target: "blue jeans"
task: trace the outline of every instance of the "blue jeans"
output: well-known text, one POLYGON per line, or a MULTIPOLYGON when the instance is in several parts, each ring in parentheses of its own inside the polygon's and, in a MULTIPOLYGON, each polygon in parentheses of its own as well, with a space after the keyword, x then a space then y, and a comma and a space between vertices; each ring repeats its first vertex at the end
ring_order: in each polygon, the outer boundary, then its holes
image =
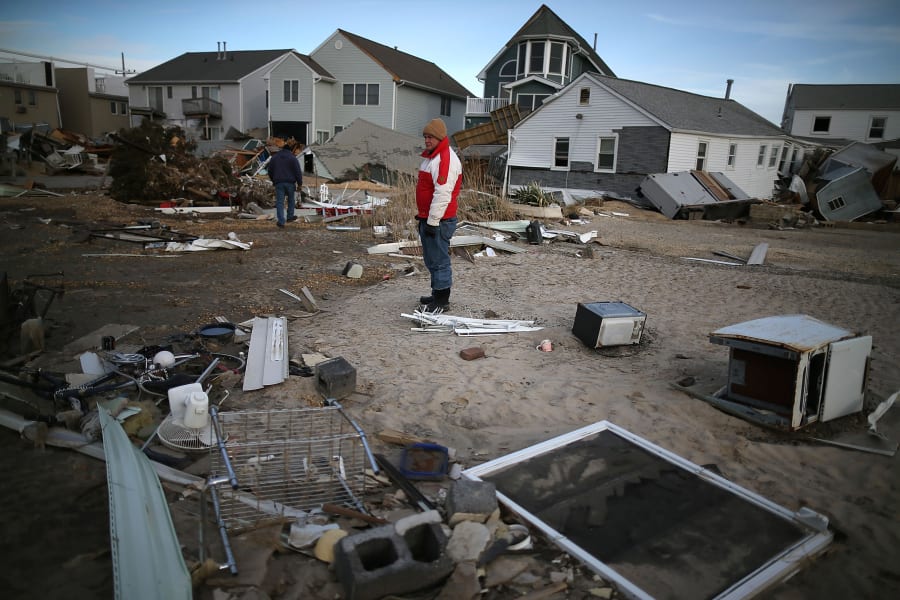
POLYGON ((276 214, 277 222, 282 225, 286 222, 284 207, 284 201, 286 194, 288 198, 287 218, 294 217, 296 203, 295 188, 296 184, 292 182, 275 183, 276 201, 276 214))
POLYGON ((457 224, 457 218, 453 217, 441 220, 438 234, 433 237, 425 234, 425 229, 427 221, 423 219, 418 221, 418 230, 422 244, 424 263, 431 275, 431 290, 443 290, 452 288, 452 275, 450 255, 450 240, 454 235, 457 224))

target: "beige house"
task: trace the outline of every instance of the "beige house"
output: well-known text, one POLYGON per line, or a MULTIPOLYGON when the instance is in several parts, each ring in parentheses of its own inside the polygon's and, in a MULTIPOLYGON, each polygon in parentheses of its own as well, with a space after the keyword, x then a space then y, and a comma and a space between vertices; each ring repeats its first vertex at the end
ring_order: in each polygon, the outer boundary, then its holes
POLYGON ((37 124, 45 124, 53 128, 60 127, 60 117, 52 63, 44 61, 42 62, 9 62, 0 64, 0 116, 8 118, 14 127, 21 128, 37 124))
POLYGON ((89 67, 56 68, 56 74, 62 129, 93 137, 97 137, 129 126, 128 103, 127 89, 123 77, 103 75, 96 75, 94 69, 89 67))

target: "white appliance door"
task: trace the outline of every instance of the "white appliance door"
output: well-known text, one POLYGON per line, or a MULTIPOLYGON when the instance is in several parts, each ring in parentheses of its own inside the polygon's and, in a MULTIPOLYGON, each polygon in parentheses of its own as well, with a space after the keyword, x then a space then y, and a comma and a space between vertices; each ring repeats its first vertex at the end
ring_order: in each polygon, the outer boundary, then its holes
POLYGON ((860 411, 863 406, 867 360, 871 352, 872 342, 871 335, 835 342, 830 345, 830 352, 821 417, 823 422, 860 411))

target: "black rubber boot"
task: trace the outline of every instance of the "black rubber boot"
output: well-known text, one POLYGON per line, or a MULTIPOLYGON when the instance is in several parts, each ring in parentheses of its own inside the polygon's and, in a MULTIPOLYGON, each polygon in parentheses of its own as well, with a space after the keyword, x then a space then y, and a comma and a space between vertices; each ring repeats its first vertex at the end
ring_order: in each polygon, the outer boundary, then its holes
POLYGON ((449 308, 449 299, 451 290, 449 288, 441 290, 434 290, 432 301, 426 305, 425 310, 428 312, 434 312, 438 311, 443 312, 449 308))
POLYGON ((432 295, 425 296, 421 296, 419 299, 420 304, 425 305, 431 304, 434 300, 433 292, 432 291, 432 295))

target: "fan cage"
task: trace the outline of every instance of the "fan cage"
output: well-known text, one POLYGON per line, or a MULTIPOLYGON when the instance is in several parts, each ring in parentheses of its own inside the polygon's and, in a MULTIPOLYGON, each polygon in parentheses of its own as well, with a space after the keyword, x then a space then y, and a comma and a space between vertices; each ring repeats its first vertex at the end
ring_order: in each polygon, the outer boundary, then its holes
MULTIPOLYGON (((217 415, 217 431, 238 483, 236 490, 227 485, 217 487, 220 505, 220 516, 226 529, 233 531, 257 526, 265 521, 293 520, 305 513, 319 509, 325 504, 347 505, 359 509, 367 490, 367 452, 361 434, 337 407, 223 412, 217 415)), ((218 447, 211 450, 211 477, 227 475, 227 466, 218 447)))

